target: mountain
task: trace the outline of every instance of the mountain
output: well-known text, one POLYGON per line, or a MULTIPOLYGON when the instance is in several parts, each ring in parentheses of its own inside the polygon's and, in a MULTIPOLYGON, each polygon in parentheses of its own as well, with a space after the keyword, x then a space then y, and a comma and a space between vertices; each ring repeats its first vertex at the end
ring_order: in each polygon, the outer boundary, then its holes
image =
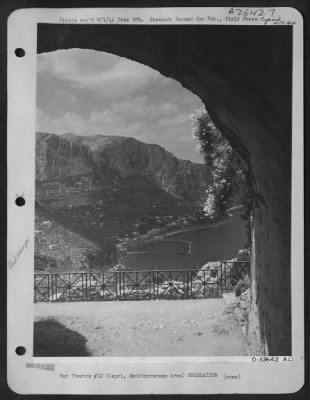
POLYGON ((95 175, 99 180, 111 178, 146 177, 173 196, 189 201, 195 201, 200 200, 210 179, 206 165, 179 159, 159 145, 153 144, 147 144, 130 137, 97 135, 93 136, 80 136, 69 133, 60 136, 53 134, 38 132, 36 143, 36 180, 40 182, 60 179, 82 175, 95 175))
POLYGON ((84 146, 76 144, 60 136, 53 134, 37 132, 36 137, 36 181, 43 181, 56 179, 88 173, 92 172, 94 166, 91 161, 91 157, 88 149, 84 146))
POLYGON ((94 136, 84 137, 71 134, 60 135, 38 132, 36 139, 36 229, 35 240, 36 270, 67 270, 108 268, 118 260, 117 244, 127 240, 138 240, 145 235, 156 235, 170 230, 178 230, 201 221, 198 203, 202 198, 209 179, 207 167, 188 161, 180 160, 160 146, 141 142, 133 138, 117 136, 94 136))

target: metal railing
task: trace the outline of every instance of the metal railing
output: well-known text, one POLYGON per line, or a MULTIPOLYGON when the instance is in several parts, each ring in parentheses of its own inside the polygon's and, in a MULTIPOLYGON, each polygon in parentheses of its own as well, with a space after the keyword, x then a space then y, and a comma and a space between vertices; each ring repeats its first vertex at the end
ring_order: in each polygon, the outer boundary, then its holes
POLYGON ((243 262, 239 269, 237 263, 220 263, 219 268, 210 270, 159 270, 137 271, 91 272, 56 273, 36 273, 34 277, 34 302, 41 302, 97 301, 130 300, 173 299, 218 298, 222 296, 223 292, 231 290, 237 277, 244 273, 246 268, 243 262))

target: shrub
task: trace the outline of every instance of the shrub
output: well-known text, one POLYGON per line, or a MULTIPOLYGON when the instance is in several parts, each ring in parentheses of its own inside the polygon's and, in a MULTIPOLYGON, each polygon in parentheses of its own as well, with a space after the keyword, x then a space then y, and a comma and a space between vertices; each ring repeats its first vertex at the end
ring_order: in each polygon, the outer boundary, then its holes
POLYGON ((237 261, 250 261, 250 257, 249 250, 247 249, 240 249, 237 254, 237 261))
POLYGON ((230 273, 230 279, 233 286, 236 286, 239 281, 244 279, 247 275, 248 276, 250 280, 251 273, 251 269, 250 264, 247 260, 243 262, 236 262, 231 266, 230 273))
POLYGON ((35 254, 34 261, 34 269, 37 271, 44 271, 50 268, 54 269, 57 268, 57 264, 54 258, 53 257, 41 254, 35 254))
POLYGON ((234 290, 235 292, 236 297, 238 297, 248 289, 251 285, 251 281, 249 275, 245 275, 244 278, 239 280, 236 285, 234 290))
POLYGON ((204 204, 203 208, 204 214, 212 220, 219 219, 227 216, 227 212, 236 199, 243 207, 243 217, 247 222, 247 245, 251 244, 251 228, 250 221, 253 205, 254 191, 251 182, 251 176, 249 167, 241 154, 245 154, 244 148, 235 142, 232 144, 213 123, 205 107, 203 107, 194 111, 192 116, 193 128, 192 132, 198 143, 198 150, 201 154, 206 164, 209 168, 211 179, 205 193, 204 204))

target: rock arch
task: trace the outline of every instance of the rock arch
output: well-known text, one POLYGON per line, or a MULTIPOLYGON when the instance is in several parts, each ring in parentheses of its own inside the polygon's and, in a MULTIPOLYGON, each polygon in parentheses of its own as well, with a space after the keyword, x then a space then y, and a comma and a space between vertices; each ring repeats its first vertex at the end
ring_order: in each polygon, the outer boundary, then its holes
POLYGON ((163 26, 87 25, 38 25, 38 52, 43 52, 69 48, 85 48, 110 52, 145 64, 174 79, 199 96, 206 105, 215 123, 239 150, 251 168, 257 199, 254 222, 255 246, 255 261, 252 271, 256 278, 256 294, 253 298, 253 310, 258 309, 259 331, 253 316, 248 334, 252 350, 275 355, 291 355, 290 225, 291 221, 291 137, 292 27, 258 26, 163 26))

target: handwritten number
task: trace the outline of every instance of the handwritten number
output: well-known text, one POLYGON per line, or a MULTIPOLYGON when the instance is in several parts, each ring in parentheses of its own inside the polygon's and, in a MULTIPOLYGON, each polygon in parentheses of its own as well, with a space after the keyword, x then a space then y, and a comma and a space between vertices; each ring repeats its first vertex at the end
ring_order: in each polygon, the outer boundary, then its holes
POLYGON ((270 12, 271 10, 271 15, 273 18, 275 11, 275 9, 269 9, 270 12))

